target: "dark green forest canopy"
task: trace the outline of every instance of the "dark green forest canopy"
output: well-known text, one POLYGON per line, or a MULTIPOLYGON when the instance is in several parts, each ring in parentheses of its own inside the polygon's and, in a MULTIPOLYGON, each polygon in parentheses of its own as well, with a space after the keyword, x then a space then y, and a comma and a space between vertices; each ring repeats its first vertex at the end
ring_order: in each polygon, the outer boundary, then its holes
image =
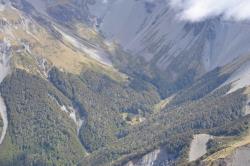
POLYGON ((77 137, 76 133, 75 124, 67 116, 67 115, 61 112, 60 107, 50 100, 48 93, 60 96, 63 95, 58 91, 48 82, 38 77, 27 74, 23 71, 18 70, 13 72, 11 76, 7 77, 1 85, 1 93, 5 101, 7 107, 9 123, 7 140, 4 141, 4 144, 8 144, 1 153, 0 160, 1 165, 50 165, 55 164, 59 165, 67 163, 71 165, 85 155, 84 149, 82 147, 80 142, 77 137), (4 160, 5 154, 3 153, 9 153, 8 158, 4 160))
MULTIPOLYGON (((4 143, 4 148, 11 146, 5 153, 0 152, 0 158, 5 159, 3 164, 10 165, 14 163, 21 165, 45 164, 49 165, 66 163, 70 164, 95 165, 109 164, 111 162, 118 165, 147 153, 161 146, 170 154, 174 155, 177 162, 182 162, 187 154, 187 150, 192 137, 192 133, 204 132, 219 135, 237 135, 246 129, 245 123, 239 121, 238 120, 244 116, 242 110, 245 104, 246 98, 243 94, 243 89, 228 95, 224 95, 228 88, 220 89, 209 94, 201 96, 200 91, 193 91, 192 96, 199 96, 197 97, 187 97, 191 93, 184 92, 199 86, 206 88, 215 87, 218 85, 211 85, 221 81, 206 81, 208 85, 200 84, 195 84, 182 92, 172 102, 173 106, 165 109, 158 113, 153 113, 152 107, 160 101, 160 98, 155 87, 149 83, 145 83, 147 86, 139 91, 129 84, 119 83, 104 75, 90 71, 83 72, 80 76, 64 73, 53 67, 49 74, 49 80, 45 80, 36 76, 31 75, 21 70, 17 70, 7 77, 1 85, 1 92, 7 107, 9 120, 8 135, 4 143), (61 110, 57 103, 50 99, 49 95, 53 95, 61 104, 77 108, 78 112, 77 116, 84 120, 78 136, 75 124, 69 116, 61 110), (123 113, 136 114, 146 118, 145 122, 130 126, 122 116, 123 113), (85 157, 86 151, 90 154, 85 157), (7 153, 12 155, 10 155, 6 158, 7 153), (233 121, 238 121, 236 125, 233 121), (178 102, 178 106, 174 104, 178 102)), ((216 73, 213 78, 220 79, 222 77, 216 78, 216 73)))

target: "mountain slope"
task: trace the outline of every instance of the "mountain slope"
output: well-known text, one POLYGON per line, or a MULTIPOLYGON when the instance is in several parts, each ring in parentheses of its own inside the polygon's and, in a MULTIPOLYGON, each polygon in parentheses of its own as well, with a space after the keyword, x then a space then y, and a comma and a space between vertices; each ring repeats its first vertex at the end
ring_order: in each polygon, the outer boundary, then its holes
POLYGON ((168 1, 161 0, 157 0, 153 2, 128 0, 128 1, 113 1, 106 4, 107 8, 104 15, 96 12, 100 9, 98 4, 90 5, 90 13, 97 16, 100 20, 100 31, 111 40, 115 40, 126 50, 137 56, 142 56, 150 65, 154 65, 167 72, 170 80, 175 80, 183 76, 183 69, 196 71, 196 75, 200 75, 212 70, 232 62, 235 58, 248 55, 250 50, 248 46, 249 40, 248 32, 249 30, 249 22, 237 22, 225 21, 220 18, 216 18, 197 23, 191 23, 183 21, 179 21, 176 16, 176 11, 169 7, 168 1))
MULTIPOLYGON (((240 138, 245 138, 249 125, 249 65, 248 22, 228 22, 217 18, 198 23, 183 22, 175 19, 175 11, 169 7, 165 0, 150 1, 146 0, 116 0, 106 1, 78 0, 54 1, 26 0, 7 0, 1 4, 0 17, 0 90, 3 100, 0 104, 1 117, 0 122, 0 165, 88 165, 92 166, 105 165, 158 165, 163 163, 167 165, 207 164, 207 159, 225 149, 234 141, 247 147, 248 142, 241 144, 240 138), (192 148, 192 141, 197 134, 210 135, 214 139, 205 140, 207 148, 201 147, 205 155, 194 161, 190 161, 189 153, 192 148)), ((236 156, 241 150, 241 146, 235 146, 236 156)), ((225 156, 226 163, 231 158, 232 152, 225 156)), ((214 164, 218 163, 215 157, 214 164)))

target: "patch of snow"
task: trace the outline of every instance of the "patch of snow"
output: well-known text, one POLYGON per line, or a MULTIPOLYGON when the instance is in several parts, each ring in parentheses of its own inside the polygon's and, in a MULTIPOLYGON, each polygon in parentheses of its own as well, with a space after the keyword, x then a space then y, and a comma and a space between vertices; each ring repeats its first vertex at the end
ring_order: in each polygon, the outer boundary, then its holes
POLYGON ((189 162, 194 161, 198 159, 203 156, 203 155, 207 153, 207 142, 210 141, 208 140, 213 138, 213 137, 209 135, 205 134, 197 134, 199 135, 194 135, 194 137, 191 143, 189 154, 189 162))

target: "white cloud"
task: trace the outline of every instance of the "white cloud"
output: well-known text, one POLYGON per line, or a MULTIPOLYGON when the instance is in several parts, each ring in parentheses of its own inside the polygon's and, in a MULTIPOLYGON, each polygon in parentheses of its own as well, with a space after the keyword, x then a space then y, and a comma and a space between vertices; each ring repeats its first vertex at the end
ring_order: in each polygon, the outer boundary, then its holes
POLYGON ((250 19, 250 0, 170 0, 170 5, 178 11, 178 17, 183 20, 188 20, 194 22, 201 21, 208 18, 217 16, 221 16, 225 19, 230 20, 238 20, 236 21, 246 20, 250 19))

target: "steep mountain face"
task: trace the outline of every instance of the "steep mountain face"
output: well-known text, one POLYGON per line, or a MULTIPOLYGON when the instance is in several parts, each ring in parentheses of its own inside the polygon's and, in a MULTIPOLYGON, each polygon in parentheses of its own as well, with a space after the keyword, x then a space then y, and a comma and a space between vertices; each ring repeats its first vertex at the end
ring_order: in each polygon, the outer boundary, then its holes
MULTIPOLYGON (((195 72, 194 78, 214 69, 231 63, 237 59, 243 59, 248 56, 250 51, 249 44, 249 22, 245 21, 239 22, 227 21, 220 18, 214 18, 196 23, 190 23, 186 21, 179 21, 176 15, 177 12, 169 6, 169 1, 161 0, 152 1, 142 0, 138 1, 132 0, 126 1, 113 1, 103 2, 99 1, 94 4, 89 4, 89 12, 97 18, 98 22, 98 28, 109 40, 113 40, 121 45, 123 48, 134 56, 141 56, 151 66, 155 66, 164 71, 168 74, 168 78, 169 82, 179 80, 182 76, 191 77, 183 71, 195 72)), ((249 81, 246 76, 249 75, 248 62, 237 71, 227 83, 233 82, 237 80, 234 90, 249 85, 249 81)))
MULTIPOLYGON (((143 0, 138 1, 133 0, 112 2, 102 4, 107 6, 105 13, 98 13, 100 6, 98 3, 94 5, 90 5, 90 12, 100 20, 100 29, 107 37, 116 41, 123 46, 126 50, 130 51, 134 54, 143 56, 147 61, 155 61, 156 65, 166 70, 171 64, 176 62, 180 57, 184 60, 197 58, 204 68, 209 71, 219 66, 222 66, 228 63, 237 57, 248 54, 249 50, 248 44, 249 42, 249 35, 248 37, 249 26, 248 22, 235 23, 237 22, 224 21, 219 18, 212 19, 198 23, 190 23, 178 20, 175 10, 169 7, 168 1, 162 0, 151 1, 143 0)), ((178 64, 182 65, 183 62, 178 64)))
POLYGON ((214 69, 225 65, 231 62, 235 59, 249 54, 249 22, 238 22, 226 21, 219 18, 212 19, 196 23, 191 23, 178 20, 176 15, 176 11, 169 6, 169 1, 161 0, 152 1, 142 0, 138 1, 132 0, 126 1, 112 1, 108 3, 104 3, 101 5, 106 6, 105 12, 99 13, 100 6, 99 2, 89 7, 91 14, 95 15, 99 21, 99 28, 102 33, 111 40, 118 42, 125 49, 135 56, 142 56, 150 65, 154 65, 168 73, 168 76, 175 80, 183 76, 183 69, 196 71, 198 75, 203 74, 214 69))
POLYGON ((250 118, 249 114, 250 84, 250 47, 249 22, 231 22, 216 18, 196 23, 178 20, 176 16, 176 11, 171 8, 166 0, 23 0, 2 0, 0 6, 0 154, 0 165, 88 165, 92 166, 115 165, 137 166, 158 165, 201 165, 238 164, 242 161, 248 163, 243 154, 249 152, 249 130, 250 118), (200 150, 200 154, 194 153, 200 150))

